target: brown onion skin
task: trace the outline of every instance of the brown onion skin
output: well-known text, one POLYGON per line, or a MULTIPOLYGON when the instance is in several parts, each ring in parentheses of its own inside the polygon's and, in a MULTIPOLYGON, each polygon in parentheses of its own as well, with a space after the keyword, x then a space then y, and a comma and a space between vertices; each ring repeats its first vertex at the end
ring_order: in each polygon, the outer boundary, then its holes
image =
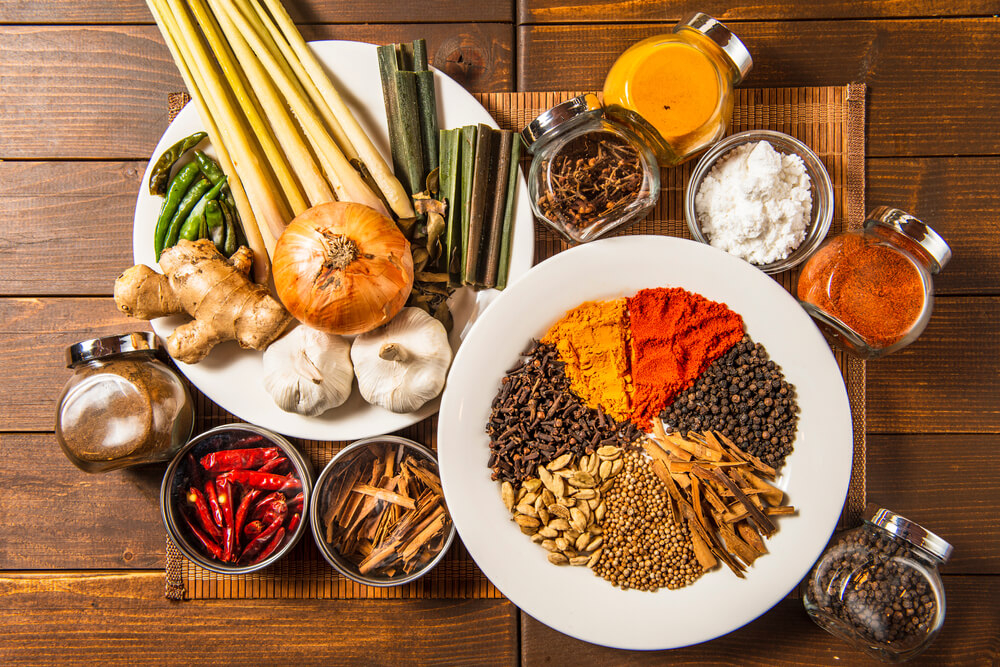
POLYGON ((364 333, 388 322, 405 304, 413 285, 414 273, 410 244, 392 220, 365 205, 343 202, 331 202, 315 206, 303 212, 290 223, 277 241, 272 259, 272 273, 279 298, 292 315, 302 323, 324 332, 345 335, 364 333), (324 269, 323 265, 328 256, 329 238, 343 235, 350 239, 357 245, 358 257, 343 268, 324 269))

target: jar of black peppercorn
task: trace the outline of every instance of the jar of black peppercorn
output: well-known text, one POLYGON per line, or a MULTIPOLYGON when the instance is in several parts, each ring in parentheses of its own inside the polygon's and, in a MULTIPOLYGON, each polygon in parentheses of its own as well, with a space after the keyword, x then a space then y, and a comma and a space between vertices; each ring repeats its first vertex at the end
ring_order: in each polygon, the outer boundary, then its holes
POLYGON ((928 647, 942 626, 945 615, 945 595, 938 569, 951 555, 952 547, 940 537, 903 517, 883 508, 870 508, 869 516, 861 527, 835 535, 808 579, 803 600, 807 612, 820 627, 884 661, 897 662, 912 658, 928 647))
POLYGON ((615 228, 643 218, 654 206, 659 196, 659 169, 653 152, 640 138, 623 124, 605 117, 603 108, 596 95, 588 94, 573 98, 544 112, 522 130, 521 135, 533 158, 528 177, 530 200, 535 215, 571 242, 581 243, 593 240, 615 228))

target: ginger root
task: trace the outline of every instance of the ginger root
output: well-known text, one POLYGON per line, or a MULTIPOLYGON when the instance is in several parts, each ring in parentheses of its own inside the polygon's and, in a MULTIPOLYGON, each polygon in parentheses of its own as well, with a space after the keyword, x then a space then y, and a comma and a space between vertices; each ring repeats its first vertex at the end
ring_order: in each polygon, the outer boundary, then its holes
POLYGON ((114 299, 119 309, 127 315, 146 320, 182 312, 189 314, 193 320, 178 327, 167 339, 167 349, 171 356, 184 363, 195 363, 203 359, 217 343, 235 339, 241 347, 263 350, 284 331, 292 317, 265 287, 251 282, 248 277, 252 256, 248 248, 242 247, 228 260, 218 252, 210 240, 202 239, 194 242, 182 240, 176 245, 163 251, 159 263, 164 273, 160 274, 145 265, 135 265, 119 276, 115 282, 114 299))

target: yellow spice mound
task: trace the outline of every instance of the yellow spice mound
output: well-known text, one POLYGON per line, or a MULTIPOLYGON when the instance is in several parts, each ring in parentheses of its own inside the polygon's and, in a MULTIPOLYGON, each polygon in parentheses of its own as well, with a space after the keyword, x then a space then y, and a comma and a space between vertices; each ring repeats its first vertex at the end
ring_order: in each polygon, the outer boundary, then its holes
POLYGON ((601 408, 618 421, 627 421, 630 414, 631 377, 628 366, 628 328, 626 324, 627 300, 622 298, 609 301, 594 301, 586 302, 568 312, 550 328, 542 342, 556 347, 571 383, 571 389, 593 409, 601 408))

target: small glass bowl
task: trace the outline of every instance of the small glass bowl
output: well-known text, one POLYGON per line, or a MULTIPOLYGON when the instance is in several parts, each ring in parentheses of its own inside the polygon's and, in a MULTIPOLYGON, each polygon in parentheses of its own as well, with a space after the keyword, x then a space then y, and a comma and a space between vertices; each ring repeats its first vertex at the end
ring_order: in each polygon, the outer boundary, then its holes
MULTIPOLYGON (((161 487, 160 497, 161 515, 171 540, 186 557, 205 569, 221 574, 245 574, 261 570, 278 561, 294 547, 308 529, 306 515, 312 499, 312 465, 286 438, 267 430, 247 423, 235 423, 215 427, 193 438, 179 451, 166 470, 161 487), (277 446, 289 460, 302 484, 303 502, 299 524, 292 535, 286 537, 283 545, 269 557, 257 563, 243 566, 218 562, 205 556, 194 544, 179 510, 178 500, 183 499, 189 486, 189 477, 186 468, 189 453, 197 460, 210 453, 236 447, 220 447, 211 442, 212 437, 227 432, 243 433, 263 436, 268 442, 263 446, 277 446)), ((238 503, 232 508, 235 513, 238 503)))
POLYGON ((326 528, 323 522, 327 501, 327 492, 339 479, 345 467, 351 464, 350 459, 360 451, 382 443, 398 445, 433 464, 434 471, 438 472, 438 464, 435 455, 431 450, 412 440, 396 436, 385 435, 362 439, 352 443, 336 454, 320 474, 316 482, 310 509, 310 523, 316 545, 329 564, 342 575, 356 582, 369 586, 385 588, 404 584, 416 580, 430 571, 442 560, 452 544, 456 531, 454 522, 449 519, 448 532, 437 554, 420 568, 408 574, 401 574, 390 577, 362 574, 356 565, 343 556, 334 546, 325 540, 326 528))
POLYGON ((783 133, 766 130, 750 130, 733 135, 717 143, 700 158, 692 173, 685 194, 684 212, 688 227, 695 239, 703 243, 711 244, 702 230, 695 209, 695 197, 706 175, 711 172, 717 161, 736 147, 767 140, 779 153, 798 155, 802 160, 811 182, 812 204, 812 213, 803 242, 785 258, 768 264, 754 266, 769 274, 775 274, 795 267, 811 255, 823 241, 829 230, 833 219, 834 197, 833 186, 827 170, 820 159, 807 145, 795 138, 783 133))

